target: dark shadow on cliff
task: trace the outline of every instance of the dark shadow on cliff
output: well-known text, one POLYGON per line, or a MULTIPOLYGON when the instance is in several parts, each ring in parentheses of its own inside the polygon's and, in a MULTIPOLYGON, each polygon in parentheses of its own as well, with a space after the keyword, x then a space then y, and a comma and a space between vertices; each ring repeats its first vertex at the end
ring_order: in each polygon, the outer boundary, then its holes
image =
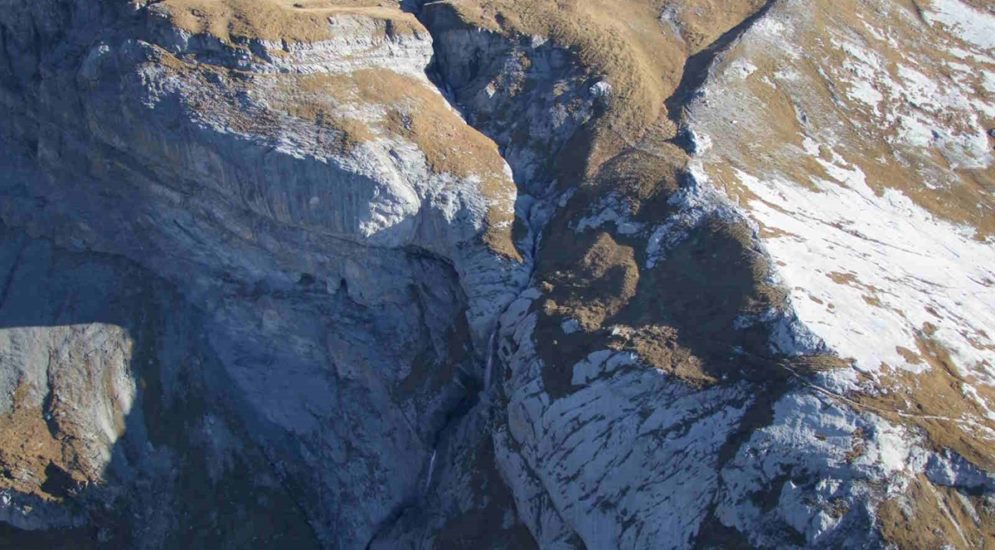
POLYGON ((662 252, 650 262, 645 240, 619 232, 613 221, 595 229, 579 229, 579 221, 598 212, 601 197, 615 195, 619 210, 630 209, 634 222, 657 224, 690 216, 671 204, 672 197, 693 184, 679 162, 661 160, 647 154, 629 152, 605 164, 595 182, 583 188, 552 220, 540 255, 544 260, 538 278, 548 297, 540 306, 536 343, 545 364, 544 385, 555 398, 572 392, 571 367, 588 354, 604 348, 635 351, 645 364, 699 386, 745 380, 779 387, 796 372, 804 373, 819 369, 821 359, 783 357, 770 350, 772 324, 765 320, 785 310, 785 292, 774 284, 768 258, 756 247, 751 228, 743 221, 707 213, 691 227, 674 226, 672 233, 682 236, 671 245, 661 244, 662 252), (572 318, 579 330, 568 334, 561 325, 572 318))
MULTIPOLYGON (((111 450, 111 461, 102 471, 81 475, 78 451, 87 435, 74 430, 73 419, 51 414, 70 397, 73 386, 52 385, 53 372, 48 372, 50 392, 39 409, 26 411, 48 419, 46 432, 34 424, 7 427, 27 438, 50 441, 61 448, 51 456, 13 456, 8 451, 4 457, 21 459, 0 468, 0 485, 10 486, 25 468, 36 478, 31 496, 13 489, 14 499, 37 502, 35 515, 54 504, 73 511, 84 522, 81 526, 29 532, 0 522, 0 548, 134 548, 138 542, 164 548, 235 548, 288 545, 297 549, 319 546, 307 521, 258 448, 254 448, 227 404, 206 401, 210 389, 231 384, 205 342, 201 313, 164 282, 124 259, 93 253, 72 252, 0 225, 0 330, 21 328, 44 331, 98 324, 122 328, 132 344, 127 368, 138 391, 131 409, 123 412, 122 434, 111 450)), ((84 361, 72 364, 85 375, 104 376, 107 370, 84 361)), ((14 364, 0 364, 4 376, 11 377, 14 364)), ((48 354, 66 353, 54 340, 48 354)), ((44 373, 46 366, 24 365, 44 373)), ((28 383, 23 375, 14 385, 28 383)), ((94 328, 97 339, 105 333, 94 328)), ((102 342, 86 342, 98 348, 102 342)), ((5 451, 15 448, 5 442, 5 451)))
POLYGON ((550 42, 535 45, 530 37, 510 37, 472 27, 463 21, 451 4, 409 0, 402 3, 402 8, 414 14, 433 36, 434 55, 426 73, 453 108, 459 112, 470 126, 495 142, 510 168, 518 191, 513 239, 526 260, 534 263, 539 236, 543 231, 542 220, 535 217, 535 207, 548 208, 547 203, 582 173, 591 144, 586 122, 597 117, 600 107, 589 89, 593 82, 582 70, 570 52, 550 42), (575 108, 580 102, 589 105, 589 110, 575 108), (495 81, 505 82, 494 88, 495 81))

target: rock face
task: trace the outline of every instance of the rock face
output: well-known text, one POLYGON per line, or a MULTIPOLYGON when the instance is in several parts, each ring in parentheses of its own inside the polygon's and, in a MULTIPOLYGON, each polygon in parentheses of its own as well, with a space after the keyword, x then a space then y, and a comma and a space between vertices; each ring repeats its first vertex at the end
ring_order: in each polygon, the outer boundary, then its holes
MULTIPOLYGON (((253 56, 210 35, 187 35, 151 6, 55 3, 35 15, 29 3, 13 11, 4 44, 10 58, 35 59, 36 66, 5 73, 4 214, 9 225, 53 238, 61 248, 124 257, 174 288, 206 318, 202 333, 218 362, 219 392, 199 396, 233 414, 247 437, 235 441, 263 453, 264 470, 290 490, 298 521, 312 524, 311 542, 349 547, 370 539, 381 523, 419 494, 424 470, 441 426, 464 398, 493 317, 524 277, 522 261, 508 252, 515 190, 494 144, 465 125, 424 76, 433 50, 425 29, 400 29, 388 19, 334 12, 333 20, 341 32, 322 42, 285 46, 253 39, 247 46, 266 57, 253 56), (423 151, 442 139, 457 141, 462 150, 423 151), (93 43, 93 28, 116 29, 93 43)), ((162 528, 169 543, 182 533, 181 522, 162 528)), ((44 396, 44 384, 29 395, 36 402, 44 396)), ((7 386, 26 383, 14 371, 7 386)), ((134 544, 159 545, 144 535, 134 544)))
POLYGON ((995 78, 995 10, 978 1, 622 0, 571 1, 179 0, 9 0, 0 16, 0 542, 16 547, 629 548, 731 547, 985 547, 995 544, 995 251, 993 247, 995 78))

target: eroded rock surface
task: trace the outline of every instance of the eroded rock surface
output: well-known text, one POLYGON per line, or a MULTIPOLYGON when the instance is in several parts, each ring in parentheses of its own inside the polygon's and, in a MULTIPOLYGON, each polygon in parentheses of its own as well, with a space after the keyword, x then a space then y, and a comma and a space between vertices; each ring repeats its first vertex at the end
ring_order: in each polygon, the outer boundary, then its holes
POLYGON ((567 1, 185 0, 10 0, 0 12, 0 539, 15 547, 634 548, 943 546, 980 549, 995 543, 995 364, 992 224, 995 10, 978 1, 625 0, 567 1))

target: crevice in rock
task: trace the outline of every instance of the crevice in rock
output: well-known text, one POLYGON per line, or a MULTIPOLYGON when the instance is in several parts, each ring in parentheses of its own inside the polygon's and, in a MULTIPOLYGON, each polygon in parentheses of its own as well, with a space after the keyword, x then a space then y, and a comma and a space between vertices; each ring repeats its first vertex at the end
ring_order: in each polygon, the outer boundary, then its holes
MULTIPOLYGON (((21 258, 28 243, 25 240, 18 249, 7 273, 7 276, 0 291, 0 310, 6 304, 10 291, 15 279, 20 263, 21 258)), ((0 220, 0 232, 5 232, 7 228, 4 223, 0 220)))
MULTIPOLYGON (((378 528, 366 546, 371 547, 409 515, 425 512, 418 507, 429 498, 434 483, 439 483, 433 471, 436 460, 445 458, 447 452, 460 452, 460 443, 453 438, 458 437, 464 423, 482 421, 489 431, 492 427, 492 417, 498 402, 491 398, 500 385, 492 382, 497 361, 498 337, 501 329, 500 320, 514 299, 497 312, 484 352, 473 354, 483 362, 473 375, 466 376, 460 384, 466 391, 466 397, 450 411, 444 423, 433 438, 433 453, 424 475, 424 490, 390 515, 378 528)), ((511 143, 485 123, 480 123, 471 108, 459 101, 459 91, 448 79, 449 70, 439 60, 447 58, 440 51, 444 46, 443 40, 433 28, 432 22, 426 19, 422 7, 426 2, 419 0, 402 1, 402 7, 419 18, 432 35, 436 55, 427 72, 430 79, 454 109, 461 113, 468 124, 496 141, 504 158, 511 168, 520 194, 527 193, 530 187, 522 175, 531 173, 529 168, 518 164, 507 153, 511 143)), ((528 234, 515 245, 527 247, 524 255, 528 268, 526 282, 515 290, 516 297, 532 285, 535 277, 535 260, 538 254, 543 228, 549 216, 542 210, 550 208, 556 193, 555 186, 550 185, 534 202, 519 210, 515 223, 525 223, 528 234)), ((474 78, 481 69, 479 58, 471 63, 474 78)), ((509 52, 513 45, 510 39, 506 46, 509 52)), ((501 523, 500 517, 486 520, 501 523)), ((490 446, 490 433, 484 435, 490 446)), ((514 499, 509 499, 508 505, 514 507, 514 499)), ((467 32, 486 32, 468 28, 467 32)), ((509 114, 510 120, 515 118, 513 114, 509 114)), ((498 475, 496 481, 503 484, 498 475)), ((550 152, 539 152, 546 156, 550 152)), ((494 37, 497 41, 506 39, 494 37)), ((532 534, 525 529, 531 539, 532 534)))

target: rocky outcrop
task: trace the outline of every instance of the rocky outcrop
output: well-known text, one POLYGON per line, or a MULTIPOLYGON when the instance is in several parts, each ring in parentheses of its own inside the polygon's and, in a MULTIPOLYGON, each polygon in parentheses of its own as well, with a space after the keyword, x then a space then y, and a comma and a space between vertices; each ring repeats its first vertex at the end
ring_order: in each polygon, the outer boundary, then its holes
POLYGON ((0 538, 24 545, 84 540, 98 547, 580 547, 877 546, 926 540, 982 548, 991 539, 990 362, 986 322, 990 148, 984 133, 991 11, 954 0, 935 0, 916 12, 884 0, 842 12, 822 3, 738 1, 539 3, 510 0, 422 2, 240 0, 48 1, 10 3, 0 15, 0 215, 4 224, 0 242, 0 538), (949 67, 954 91, 929 88, 949 67), (836 55, 806 62, 827 43, 836 55), (923 234, 923 245, 900 242, 909 234, 923 234))
MULTIPOLYGON (((541 546, 571 545, 640 547, 730 544, 856 546, 902 543, 888 519, 898 498, 905 521, 932 512, 907 509, 904 493, 925 490, 921 477, 937 446, 950 446, 973 458, 974 471, 983 477, 986 460, 976 443, 956 443, 921 415, 874 403, 860 391, 849 393, 841 381, 855 372, 841 346, 825 339, 782 285, 793 260, 768 248, 769 239, 778 236, 729 199, 702 165, 726 150, 712 143, 700 124, 727 98, 742 118, 744 92, 723 80, 685 74, 666 106, 680 110, 688 100, 690 125, 679 110, 668 115, 683 126, 670 132, 664 123, 619 145, 600 122, 613 117, 611 99, 564 142, 592 152, 574 178, 559 182, 558 210, 544 228, 533 286, 511 305, 500 321, 496 357, 503 370, 495 432, 496 461, 512 491, 520 516, 541 546), (692 153, 690 158, 660 142, 668 139, 692 153), (707 85, 701 93, 682 86, 694 81, 707 85), (595 160, 599 152, 611 160, 600 165, 595 160)), ((733 56, 760 36, 776 36, 778 25, 802 5, 765 5, 692 51, 685 70, 710 71, 708 60, 718 55, 717 69, 738 70, 749 63, 733 56)), ((985 498, 974 499, 966 485, 933 487, 948 517, 976 517, 971 527, 957 527, 955 518, 941 522, 966 546, 981 546, 987 538, 985 498)), ((496 91, 491 82, 515 81, 499 71, 524 66, 547 45, 533 40, 534 49, 522 48, 519 60, 487 75, 474 60, 499 56, 452 57, 444 45, 441 59, 464 59, 465 66, 447 69, 455 75, 477 74, 477 90, 496 91)), ((514 140, 491 127, 490 116, 481 116, 481 126, 514 156, 514 140)), ((488 107, 470 90, 461 103, 471 121, 488 107)), ((455 41, 466 52, 466 35, 492 38, 508 29, 464 29, 455 41)), ((943 414, 931 404, 935 420, 959 410, 966 395, 951 397, 943 414)), ((982 415, 952 420, 952 426, 984 426, 982 415)), ((558 82, 584 82, 569 72, 558 82)), ((543 154, 557 159, 560 144, 543 154)), ((723 130, 724 141, 743 140, 723 130)), ((439 36, 454 33, 443 22, 439 36)), ((571 173, 561 164, 553 174, 571 173)))
POLYGON ((131 262, 99 253, 71 251, 5 227, 0 242, 3 253, 3 383, 14 400, 3 403, 4 490, 0 493, 0 514, 9 528, 2 534, 5 544, 21 547, 160 547, 186 544, 243 546, 255 542, 313 547, 319 544, 291 489, 282 481, 237 417, 238 402, 212 400, 232 385, 204 331, 210 324, 203 312, 187 304, 173 286, 131 262))
MULTIPOLYGON (((199 399, 220 405, 237 423, 245 445, 264 453, 259 475, 278 479, 322 545, 363 545, 383 521, 419 494, 438 430, 463 399, 475 373, 495 310, 510 299, 525 268, 509 245, 511 200, 505 165, 488 141, 465 126, 423 75, 432 51, 425 31, 383 33, 375 15, 343 14, 335 39, 313 44, 275 45, 258 38, 232 45, 210 35, 190 35, 175 27, 156 9, 126 4, 56 3, 36 13, 29 2, 12 6, 4 20, 4 218, 8 225, 55 238, 57 245, 81 254, 107 253, 125 257, 167 281, 205 317, 203 332, 225 384, 205 389, 199 399), (450 139, 467 150, 434 158, 420 141, 450 139), (388 101, 399 85, 416 91, 410 105, 407 96, 388 101), (341 90, 329 108, 322 85, 341 90), (378 66, 412 63, 398 73, 378 66), (113 29, 93 41, 96 28, 113 29), (460 134, 445 135, 448 123, 460 134)), ((33 388, 30 400, 59 399, 63 387, 49 390, 33 388)), ((79 406, 100 409, 100 401, 79 406)))

